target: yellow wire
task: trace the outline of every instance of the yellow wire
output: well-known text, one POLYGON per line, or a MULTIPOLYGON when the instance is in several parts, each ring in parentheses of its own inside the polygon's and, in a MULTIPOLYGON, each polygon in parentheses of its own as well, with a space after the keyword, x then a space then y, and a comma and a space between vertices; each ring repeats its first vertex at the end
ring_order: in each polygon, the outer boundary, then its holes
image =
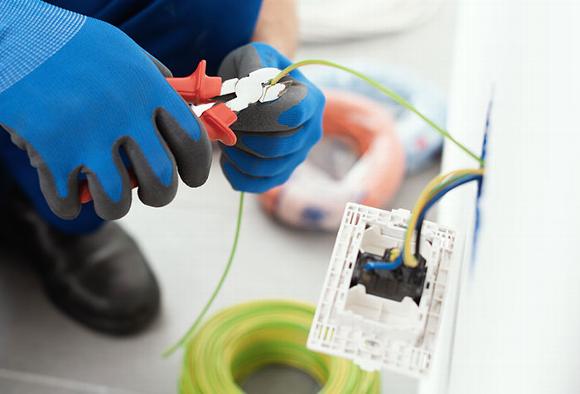
POLYGON ((485 171, 482 167, 482 169, 461 169, 442 174, 434 178, 424 189, 420 195, 413 210, 407 226, 403 247, 403 261, 406 267, 416 268, 419 263, 411 251, 411 244, 412 238, 420 213, 432 196, 435 188, 450 178, 467 175, 483 175, 485 171))

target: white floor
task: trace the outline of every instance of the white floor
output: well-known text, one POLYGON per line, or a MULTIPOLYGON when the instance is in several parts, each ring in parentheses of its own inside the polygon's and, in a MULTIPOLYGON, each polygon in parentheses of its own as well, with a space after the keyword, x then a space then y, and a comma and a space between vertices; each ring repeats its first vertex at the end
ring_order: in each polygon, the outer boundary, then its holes
MULTIPOLYGON (((165 209, 150 209, 136 203, 131 213, 122 223, 139 241, 151 261, 163 287, 163 311, 160 319, 146 333, 134 338, 118 339, 102 336, 86 330, 62 316, 45 300, 37 281, 24 263, 0 253, 0 393, 175 393, 181 360, 180 354, 166 360, 161 357, 162 351, 186 330, 211 292, 222 270, 231 243, 238 196, 229 188, 216 165, 208 183, 198 191, 182 187, 174 203, 165 209)), ((213 310, 248 299, 265 298, 290 298, 316 302, 335 235, 299 232, 282 227, 263 214, 254 198, 248 198, 238 256, 229 278, 213 310)), ((353 57, 399 65, 432 82, 446 92, 450 71, 454 7, 450 2, 427 24, 411 32, 365 42, 355 42, 322 48, 305 48, 298 58, 313 56, 337 60, 353 57)), ((438 170, 434 168, 408 180, 399 196, 392 206, 410 208, 419 190, 438 170)), ((414 386, 409 379, 384 373, 384 393, 411 393, 414 386)), ((267 380, 280 372, 273 371, 250 386, 274 387, 267 380)), ((296 374, 283 374, 298 384, 308 388, 308 382, 296 374)), ((268 392, 257 388, 252 392, 268 392)))

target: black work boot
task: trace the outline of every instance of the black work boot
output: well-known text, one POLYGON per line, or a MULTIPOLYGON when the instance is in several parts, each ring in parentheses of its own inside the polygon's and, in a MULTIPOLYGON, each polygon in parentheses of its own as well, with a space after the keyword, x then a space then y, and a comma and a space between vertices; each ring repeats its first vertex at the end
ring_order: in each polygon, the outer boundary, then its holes
POLYGON ((81 235, 70 235, 53 228, 40 217, 28 201, 17 192, 11 192, 10 196, 0 209, 0 245, 8 245, 21 253, 37 268, 50 299, 64 312, 80 322, 98 331, 120 335, 136 333, 141 330, 151 322, 158 312, 160 295, 158 284, 145 258, 132 238, 115 222, 106 222, 97 230, 89 234, 81 235))

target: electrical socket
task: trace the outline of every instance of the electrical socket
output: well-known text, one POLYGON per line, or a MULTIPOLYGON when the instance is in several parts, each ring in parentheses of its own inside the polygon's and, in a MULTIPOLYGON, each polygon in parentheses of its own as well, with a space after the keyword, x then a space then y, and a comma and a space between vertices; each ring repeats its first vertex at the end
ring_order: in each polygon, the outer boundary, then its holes
MULTIPOLYGON (((366 370, 386 369, 415 377, 426 376, 431 368, 439 332, 441 316, 444 306, 449 269, 455 241, 455 233, 449 229, 429 221, 424 221, 421 240, 421 254, 425 259, 425 275, 419 297, 415 299, 405 295, 400 301, 386 297, 368 294, 364 285, 353 283, 353 275, 360 253, 373 253, 381 257, 387 248, 402 248, 410 212, 402 209, 387 211, 349 202, 346 207, 337 237, 324 284, 309 335, 307 347, 312 350, 350 359, 366 370)), ((405 266, 401 270, 412 270, 405 266)))

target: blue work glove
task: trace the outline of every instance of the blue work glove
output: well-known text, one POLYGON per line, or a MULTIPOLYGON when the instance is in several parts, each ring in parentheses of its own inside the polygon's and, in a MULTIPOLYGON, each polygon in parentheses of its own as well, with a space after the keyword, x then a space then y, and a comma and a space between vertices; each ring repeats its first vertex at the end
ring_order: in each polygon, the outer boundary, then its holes
MULTIPOLYGON (((304 161, 309 151, 322 135, 322 116, 325 100, 322 92, 304 77, 299 71, 296 70, 280 81, 286 83, 287 87, 280 98, 272 102, 252 104, 238 114, 238 120, 231 126, 239 139, 235 147, 222 147, 221 166, 227 178, 235 190, 259 193, 264 192, 285 182, 297 166, 304 161)), ((261 43, 253 43, 234 50, 223 60, 218 74, 224 79, 245 77, 254 70, 265 67, 274 67, 283 69, 292 63, 271 46, 261 43)))
POLYGON ((0 125, 10 133, 13 142, 27 152, 33 166, 37 169, 42 192, 52 210, 61 218, 74 218, 80 211, 79 192, 80 178, 86 177, 97 214, 105 219, 115 219, 127 214, 131 204, 131 188, 128 167, 134 172, 139 184, 139 197, 146 205, 159 206, 167 204, 174 198, 177 186, 176 164, 183 182, 193 187, 203 184, 207 178, 211 161, 211 143, 186 104, 164 79, 169 72, 121 31, 106 23, 64 10, 37 0, 0 0, 0 125))

